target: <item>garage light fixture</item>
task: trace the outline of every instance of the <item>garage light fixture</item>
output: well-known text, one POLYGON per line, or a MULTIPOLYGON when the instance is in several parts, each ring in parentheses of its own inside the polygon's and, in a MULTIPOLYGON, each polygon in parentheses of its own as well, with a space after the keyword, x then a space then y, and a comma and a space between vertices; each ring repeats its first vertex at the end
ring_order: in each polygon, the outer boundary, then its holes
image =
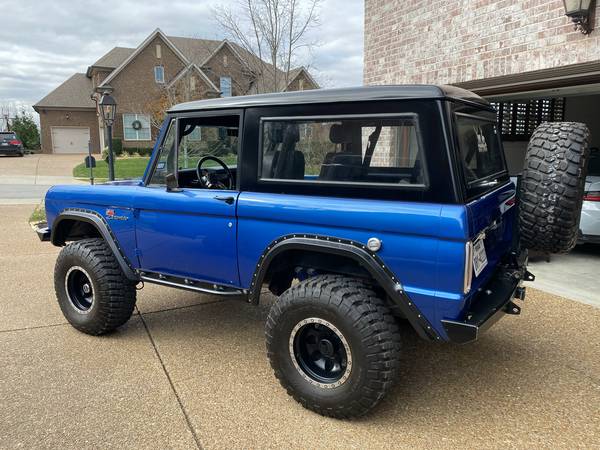
POLYGON ((589 34, 592 30, 590 17, 593 9, 594 0, 563 0, 565 8, 565 14, 572 20, 575 25, 575 28, 580 30, 584 34, 589 34))

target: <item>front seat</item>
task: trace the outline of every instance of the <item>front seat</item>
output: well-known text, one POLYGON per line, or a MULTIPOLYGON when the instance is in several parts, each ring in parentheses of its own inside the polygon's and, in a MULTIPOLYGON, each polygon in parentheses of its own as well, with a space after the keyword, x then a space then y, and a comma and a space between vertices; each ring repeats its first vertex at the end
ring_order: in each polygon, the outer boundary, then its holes
POLYGON ((299 130, 297 124, 288 124, 284 130, 281 146, 281 150, 276 152, 273 158, 273 167, 274 165, 273 177, 280 179, 304 179, 305 167, 305 158, 303 153, 295 149, 297 141, 299 143, 299 130))
POLYGON ((330 141, 335 144, 340 144, 341 152, 330 152, 326 154, 321 169, 319 179, 333 181, 355 181, 360 180, 362 172, 362 154, 360 146, 361 142, 355 143, 353 137, 353 128, 347 124, 335 124, 331 126, 329 134, 330 141))

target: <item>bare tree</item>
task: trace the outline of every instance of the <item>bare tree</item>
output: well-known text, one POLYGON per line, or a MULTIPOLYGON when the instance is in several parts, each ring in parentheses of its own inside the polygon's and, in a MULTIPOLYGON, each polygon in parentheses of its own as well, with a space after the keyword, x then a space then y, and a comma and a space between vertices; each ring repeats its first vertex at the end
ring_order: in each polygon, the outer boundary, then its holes
POLYGON ((213 12, 216 20, 229 36, 232 41, 236 43, 248 54, 247 63, 249 67, 256 75, 256 87, 258 92, 269 92, 280 91, 288 85, 293 66, 298 63, 303 49, 308 50, 317 44, 309 38, 309 31, 319 25, 318 13, 320 0, 240 0, 235 8, 223 7, 214 8, 213 12))

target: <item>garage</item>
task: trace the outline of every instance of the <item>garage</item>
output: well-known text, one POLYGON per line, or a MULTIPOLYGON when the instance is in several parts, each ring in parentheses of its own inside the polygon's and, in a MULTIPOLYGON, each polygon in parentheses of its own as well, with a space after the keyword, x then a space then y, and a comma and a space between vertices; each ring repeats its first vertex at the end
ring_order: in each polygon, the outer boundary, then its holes
POLYGON ((88 153, 88 144, 90 140, 90 129, 87 127, 52 127, 51 131, 52 141, 52 147, 53 153, 61 154, 88 153))

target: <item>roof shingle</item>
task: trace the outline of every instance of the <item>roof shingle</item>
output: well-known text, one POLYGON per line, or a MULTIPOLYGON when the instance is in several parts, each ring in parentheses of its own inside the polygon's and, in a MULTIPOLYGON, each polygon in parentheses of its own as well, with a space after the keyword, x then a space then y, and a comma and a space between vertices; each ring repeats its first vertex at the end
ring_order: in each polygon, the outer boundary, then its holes
POLYGON ((34 105, 34 109, 48 107, 81 108, 96 108, 95 102, 91 100, 90 96, 93 90, 92 84, 92 80, 83 73, 76 73, 68 79, 42 99, 34 105))
POLYGON ((115 47, 95 62, 92 66, 98 67, 113 68, 117 67, 135 51, 135 48, 115 47))

